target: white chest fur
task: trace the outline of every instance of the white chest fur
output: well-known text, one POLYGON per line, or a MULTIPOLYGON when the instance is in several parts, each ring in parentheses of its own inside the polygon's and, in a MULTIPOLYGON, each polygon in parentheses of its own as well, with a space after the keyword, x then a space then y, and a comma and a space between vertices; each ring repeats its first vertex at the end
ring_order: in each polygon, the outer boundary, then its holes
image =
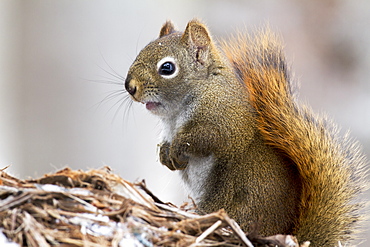
POLYGON ((172 117, 161 118, 162 126, 162 141, 164 142, 166 141, 171 143, 176 134, 181 128, 181 127, 185 125, 187 121, 191 118, 192 114, 192 108, 193 107, 189 106, 183 111, 181 111, 176 114, 172 114, 171 113, 172 117))
POLYGON ((180 171, 181 176, 184 183, 189 192, 190 196, 197 202, 202 196, 205 192, 205 183, 209 175, 214 164, 214 159, 212 155, 211 156, 199 158, 191 158, 186 169, 180 171))
MULTIPOLYGON (((212 155, 206 157, 190 157, 190 159, 186 169, 179 171, 185 186, 188 190, 191 197, 196 201, 200 199, 205 191, 205 182, 212 168, 214 163, 214 159, 212 155)), ((187 107, 187 111, 182 112, 175 117, 170 119, 162 119, 162 142, 167 142, 171 143, 177 133, 181 128, 190 118, 192 114, 191 107, 187 107)))

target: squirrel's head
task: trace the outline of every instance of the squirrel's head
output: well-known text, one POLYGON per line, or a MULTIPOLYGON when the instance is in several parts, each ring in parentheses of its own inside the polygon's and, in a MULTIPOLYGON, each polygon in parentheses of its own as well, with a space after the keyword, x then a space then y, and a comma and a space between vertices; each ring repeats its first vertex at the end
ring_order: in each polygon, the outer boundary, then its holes
POLYGON ((194 89, 198 87, 202 80, 205 80, 220 67, 217 63, 218 52, 215 49, 208 31, 205 25, 196 20, 192 20, 187 25, 186 29, 183 33, 176 31, 172 23, 168 20, 162 27, 159 38, 147 45, 139 54, 130 68, 126 78, 125 85, 126 90, 131 96, 133 100, 146 104, 146 108, 156 115, 166 115, 167 112, 175 110, 184 105, 184 101, 188 99, 194 89))

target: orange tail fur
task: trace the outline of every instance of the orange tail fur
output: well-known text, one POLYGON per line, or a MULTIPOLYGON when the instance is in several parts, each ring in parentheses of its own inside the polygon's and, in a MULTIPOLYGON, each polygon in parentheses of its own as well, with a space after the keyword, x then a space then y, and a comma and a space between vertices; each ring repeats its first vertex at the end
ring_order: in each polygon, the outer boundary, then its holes
POLYGON ((233 66, 237 75, 247 86, 251 103, 258 114, 258 121, 259 129, 267 143, 271 145, 293 161, 296 165, 303 182, 299 216, 293 233, 297 236, 300 241, 311 241, 312 246, 334 246, 340 241, 350 240, 350 234, 354 232, 356 222, 360 218, 359 214, 362 204, 353 201, 365 188, 364 171, 365 160, 357 144, 349 140, 348 136, 338 138, 336 126, 325 118, 312 113, 309 107, 297 104, 292 91, 291 80, 279 40, 269 31, 258 32, 255 38, 240 35, 224 43, 223 50, 233 66))

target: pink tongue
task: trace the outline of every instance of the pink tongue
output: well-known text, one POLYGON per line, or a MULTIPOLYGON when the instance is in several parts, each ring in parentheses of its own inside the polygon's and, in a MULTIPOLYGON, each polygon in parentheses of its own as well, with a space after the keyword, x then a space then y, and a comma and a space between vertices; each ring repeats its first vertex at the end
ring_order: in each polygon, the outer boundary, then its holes
POLYGON ((160 104, 161 103, 153 102, 149 102, 147 103, 146 104, 146 109, 149 110, 153 110, 159 106, 160 104))

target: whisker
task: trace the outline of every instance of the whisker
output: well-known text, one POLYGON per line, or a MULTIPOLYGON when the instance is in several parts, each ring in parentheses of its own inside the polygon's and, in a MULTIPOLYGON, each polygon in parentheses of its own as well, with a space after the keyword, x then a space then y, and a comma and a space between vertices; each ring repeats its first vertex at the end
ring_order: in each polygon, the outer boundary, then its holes
POLYGON ((121 110, 124 109, 122 119, 127 119, 126 116, 128 116, 133 102, 130 97, 126 92, 125 90, 117 90, 119 91, 114 91, 109 93, 98 103, 97 104, 97 108, 101 107, 102 104, 107 102, 110 101, 114 100, 113 104, 110 106, 106 113, 107 114, 112 111, 116 106, 117 108, 114 112, 113 118, 112 119, 112 123, 114 122, 118 115, 121 110))
POLYGON ((101 83, 113 85, 123 86, 124 85, 122 81, 118 81, 110 79, 111 78, 105 78, 107 79, 97 80, 88 80, 91 82, 101 83))
POLYGON ((110 101, 119 96, 125 94, 125 91, 120 89, 121 90, 115 90, 110 92, 100 101, 96 104, 94 105, 98 108, 104 103, 110 101))
MULTIPOLYGON (((123 122, 126 119, 127 122, 128 120, 129 119, 125 117, 129 114, 129 113, 132 106, 133 101, 130 99, 128 95, 124 95, 126 96, 120 100, 121 102, 115 112, 112 122, 115 120, 118 114, 121 110, 123 107, 124 109, 124 111, 122 116, 123 122), (125 103, 128 106, 124 108, 125 103)), ((115 104, 116 105, 118 102, 115 104)))
POLYGON ((90 81, 98 83, 102 83, 110 85, 115 85, 120 86, 120 89, 107 92, 107 95, 95 105, 97 108, 101 107, 105 103, 109 103, 109 108, 106 113, 107 114, 112 111, 114 111, 114 115, 112 119, 112 123, 114 122, 118 115, 123 110, 123 120, 127 119, 126 117, 128 116, 132 107, 133 102, 123 86, 125 81, 125 77, 120 75, 107 61, 104 57, 100 51, 100 54, 106 66, 102 66, 96 65, 107 74, 98 77, 102 79, 90 80, 90 81))
POLYGON ((103 60, 106 65, 107 65, 110 70, 110 71, 107 70, 101 67, 101 69, 110 75, 120 80, 124 81, 126 79, 118 73, 117 73, 115 69, 113 69, 113 67, 109 65, 109 64, 106 60, 102 54, 103 53, 100 53, 103 60))
POLYGON ((125 79, 126 78, 120 75, 110 67, 110 68, 113 72, 110 71, 98 65, 99 68, 111 76, 119 80, 120 81, 124 81, 125 79))
POLYGON ((138 55, 138 47, 140 39, 144 30, 144 27, 142 27, 140 32, 139 33, 136 44, 136 48, 135 49, 136 55, 138 55))
MULTIPOLYGON (((109 111, 114 107, 119 104, 120 104, 118 108, 120 108, 122 103, 122 102, 126 102, 128 98, 128 97, 127 95, 123 95, 125 96, 120 98, 109 108, 108 112, 109 111)), ((121 93, 120 95, 122 95, 121 93)))

